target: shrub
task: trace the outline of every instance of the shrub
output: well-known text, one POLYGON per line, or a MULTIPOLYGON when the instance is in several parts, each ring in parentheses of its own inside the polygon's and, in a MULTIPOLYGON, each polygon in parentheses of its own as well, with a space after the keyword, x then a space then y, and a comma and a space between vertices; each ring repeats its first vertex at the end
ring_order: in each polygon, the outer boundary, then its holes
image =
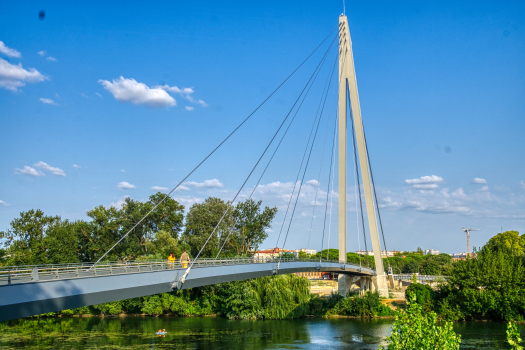
POLYGON ((525 348, 519 345, 522 341, 522 339, 520 333, 517 326, 514 322, 509 322, 507 325, 507 331, 506 329, 507 338, 507 342, 512 346, 512 350, 522 350, 525 348))
MULTIPOLYGON (((391 335, 386 339, 388 344, 386 349, 391 350, 458 350, 461 340, 459 335, 456 335, 452 328, 452 323, 446 321, 441 327, 437 325, 437 315, 433 312, 425 312, 422 306, 415 302, 414 296, 408 303, 408 307, 405 312, 397 312, 391 335)), ((381 348, 385 350, 385 346, 381 348)))
POLYGON ((429 311, 433 310, 433 306, 434 293, 431 287, 428 285, 417 283, 410 285, 406 290, 405 294, 407 300, 412 300, 412 298, 415 298, 415 301, 423 307, 425 311, 429 311))

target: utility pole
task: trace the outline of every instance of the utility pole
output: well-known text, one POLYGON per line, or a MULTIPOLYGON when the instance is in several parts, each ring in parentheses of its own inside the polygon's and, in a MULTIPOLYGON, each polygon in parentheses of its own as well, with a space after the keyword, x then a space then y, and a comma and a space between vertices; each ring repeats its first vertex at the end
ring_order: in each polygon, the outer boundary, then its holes
POLYGON ((469 257, 471 253, 470 244, 470 231, 480 231, 480 229, 465 228, 461 229, 465 232, 466 232, 467 238, 467 245, 468 251, 467 249, 467 254, 469 257))

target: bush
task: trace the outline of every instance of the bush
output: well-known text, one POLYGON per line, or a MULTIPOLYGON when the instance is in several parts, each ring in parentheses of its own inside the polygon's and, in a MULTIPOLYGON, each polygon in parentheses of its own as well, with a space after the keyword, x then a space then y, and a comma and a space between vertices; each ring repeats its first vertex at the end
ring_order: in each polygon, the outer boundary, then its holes
MULTIPOLYGON (((397 312, 391 335, 386 339, 388 344, 386 349, 391 350, 458 350, 460 345, 461 339, 459 335, 456 335, 452 328, 452 323, 446 321, 441 327, 437 325, 437 315, 433 312, 425 312, 422 306, 415 302, 414 296, 408 303, 408 307, 405 312, 397 312)), ((385 346, 381 348, 385 350, 385 346)))
POLYGON ((522 341, 522 340, 521 336, 516 324, 513 322, 509 322, 507 325, 507 331, 506 329, 507 338, 507 342, 512 346, 512 350, 522 350, 525 348, 519 345, 522 341))
POLYGON ((337 302, 329 312, 329 314, 333 314, 347 316, 359 316, 365 318, 369 318, 377 316, 388 316, 392 315, 392 310, 387 306, 382 304, 378 293, 367 292, 363 297, 356 295, 349 296, 337 302))
POLYGON ((406 300, 412 300, 413 297, 416 302, 422 306, 425 311, 430 311, 434 309, 434 293, 431 287, 428 285, 417 283, 409 285, 405 292, 406 300))

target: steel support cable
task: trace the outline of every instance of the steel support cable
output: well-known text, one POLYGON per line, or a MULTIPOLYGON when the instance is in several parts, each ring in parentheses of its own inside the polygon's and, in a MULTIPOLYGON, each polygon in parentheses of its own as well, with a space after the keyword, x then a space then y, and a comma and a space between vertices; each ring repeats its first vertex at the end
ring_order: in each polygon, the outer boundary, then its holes
MULTIPOLYGON (((247 199, 251 199, 255 191, 276 154, 289 130, 297 115, 302 106, 312 87, 319 74, 320 71, 326 60, 324 57, 320 63, 314 71, 315 76, 313 81, 306 83, 310 85, 300 104, 296 110, 294 116, 290 122, 274 151, 265 168, 259 178, 250 195, 247 199)), ((232 232, 231 230, 215 258, 216 260, 227 242, 232 232)), ((235 225, 238 221, 236 219, 235 225)), ((301 97, 302 93, 298 96, 301 97)))
MULTIPOLYGON (((308 86, 315 74, 315 69, 314 72, 306 84, 290 110, 277 130, 261 155, 247 177, 233 199, 231 203, 228 207, 210 235, 209 236, 192 262, 181 279, 182 283, 192 267, 195 261, 198 258, 209 241, 221 223, 224 218, 233 206, 233 204, 251 176, 262 159, 285 123, 308 86)), ((335 39, 327 50, 321 61, 322 62, 328 54, 332 46, 335 39)))
MULTIPOLYGON (((354 181, 355 205, 356 211, 356 223, 358 246, 359 251, 361 251, 360 241, 359 222, 359 216, 358 199, 357 195, 358 191, 358 187, 357 182, 358 176, 356 176, 357 168, 357 163, 355 160, 355 153, 353 153, 354 164, 353 165, 354 169, 353 173, 354 181)), ((360 267, 362 267, 362 263, 361 254, 358 254, 359 258, 360 267)))
POLYGON ((217 146, 187 175, 167 194, 140 220, 122 237, 107 251, 97 260, 93 266, 99 262, 116 246, 126 237, 147 217, 163 202, 190 176, 213 154, 243 125, 250 119, 253 114, 258 110, 294 75, 303 65, 324 43, 332 34, 338 27, 336 27, 306 58, 264 101, 249 115, 217 146))
MULTIPOLYGON (((284 249, 291 226, 293 218, 297 205, 305 175, 307 170, 311 155, 314 146, 317 133, 320 123, 324 109, 329 90, 329 87, 331 83, 333 76, 334 69, 332 69, 332 74, 328 74, 330 79, 329 82, 327 80, 327 86, 325 87, 326 95, 323 90, 324 99, 324 103, 322 96, 320 103, 322 102, 322 107, 314 136, 312 143, 303 174, 301 181, 301 185, 300 185, 292 213, 290 219, 287 231, 283 245, 283 249, 284 249)), ((279 261, 279 263, 281 259, 281 255, 279 261)), ((335 63, 333 67, 335 68, 335 63)))
MULTIPOLYGON (((328 189, 330 192, 330 212, 329 227, 329 231, 327 243, 328 248, 327 255, 327 260, 329 260, 329 256, 331 231, 332 216, 333 202, 333 195, 334 191, 333 190, 334 185, 335 169, 335 162, 333 162, 332 167, 332 178, 331 180, 332 184, 332 188, 331 192, 329 187, 328 189)), ((335 159, 336 143, 336 139, 334 136, 333 152, 332 157, 334 157, 335 159)), ((338 122, 339 116, 337 110, 336 115, 336 129, 335 133, 337 134, 338 126, 338 122)))
MULTIPOLYGON (((289 210, 295 191, 302 167, 305 158, 308 151, 308 149, 313 132, 315 128, 316 122, 319 115, 319 106, 313 122, 311 131, 310 132, 306 147, 305 148, 298 172, 294 184, 290 198, 280 231, 278 237, 276 244, 276 247, 278 247, 278 243, 282 234, 283 229, 285 225, 286 220, 289 210)), ((323 92, 322 96, 324 95, 324 89, 323 92)), ((326 89, 326 84, 325 87, 326 89)), ((322 97, 321 99, 322 102, 322 97)))
MULTIPOLYGON (((328 206, 328 198, 330 191, 330 186, 332 178, 332 172, 333 170, 332 165, 334 164, 335 152, 335 145, 337 126, 338 119, 337 115, 336 115, 334 127, 333 139, 332 150, 330 166, 330 170, 328 178, 329 180, 327 190, 327 194, 326 199, 324 220, 323 227, 322 244, 321 249, 320 260, 320 264, 321 264, 323 245, 324 247, 324 242, 326 223, 327 214, 328 206)), ((329 253, 329 247, 328 249, 327 255, 327 259, 328 261, 329 253)))
MULTIPOLYGON (((359 201, 360 207, 361 219, 363 230, 364 241, 366 253, 365 259, 369 268, 370 266, 369 261, 365 229, 364 218, 363 208, 362 204, 361 191, 359 176, 357 161, 357 150, 355 132, 354 127, 353 114, 350 108, 350 114, 352 129, 352 133, 353 147, 354 155, 355 169, 358 188, 359 201)), ((345 94, 345 98, 347 98, 347 94, 345 94)), ((348 92, 347 88, 345 92, 348 92)), ((356 195, 357 197, 357 192, 356 195)))
MULTIPOLYGON (((318 76, 320 71, 326 60, 327 55, 336 39, 334 40, 318 65, 314 71, 314 72, 308 81, 305 87, 309 87, 307 91, 297 109, 293 117, 285 131, 271 157, 262 173, 252 191, 248 199, 251 199, 256 189, 274 157, 281 144, 289 130, 298 113, 302 106, 314 83, 318 76)), ((216 260, 227 242, 231 234, 231 230, 215 258, 216 260)), ((294 104, 288 113, 287 118, 293 110, 297 102, 301 97, 304 91, 304 88, 303 90, 294 104)))
MULTIPOLYGON (((294 103, 292 107, 277 130, 259 158, 248 175, 248 176, 235 196, 232 201, 232 205, 227 207, 221 218, 204 244, 184 275, 185 276, 188 274, 192 267, 195 260, 199 257, 213 235, 227 214, 233 206, 233 204, 250 178, 257 167, 275 139, 277 135, 283 126, 295 107, 314 76, 317 69, 315 69, 310 78, 297 98, 294 103)), ((317 67, 321 64, 332 48, 333 42, 332 43, 321 60, 321 61, 317 67)))
MULTIPOLYGON (((309 243, 310 241, 313 224, 313 220, 314 218, 317 201, 318 191, 320 186, 320 182, 323 162, 324 160, 324 155, 325 151, 328 132, 329 128, 329 124, 331 117, 331 112, 333 103, 333 99, 335 87, 335 83, 334 86, 332 90, 332 94, 330 104, 330 109, 328 115, 326 130, 325 134, 325 138, 323 146, 322 156, 320 165, 318 178, 317 183, 313 209, 311 222, 308 240, 307 247, 308 250, 309 248, 309 243)), ((334 58, 334 62, 333 64, 335 65, 335 58, 337 58, 337 54, 334 58)), ((323 235, 323 239, 324 241, 324 237, 323 235)), ((335 66, 334 68, 335 71, 335 66)))
POLYGON ((380 225, 381 233, 382 235, 385 252, 386 257, 388 266, 390 271, 391 266, 389 262, 388 252, 382 224, 379 207, 376 192, 375 185, 373 177, 372 168, 369 155, 364 128, 364 124, 363 127, 363 131, 365 146, 369 167, 370 174, 374 196, 376 207, 378 217, 380 225))

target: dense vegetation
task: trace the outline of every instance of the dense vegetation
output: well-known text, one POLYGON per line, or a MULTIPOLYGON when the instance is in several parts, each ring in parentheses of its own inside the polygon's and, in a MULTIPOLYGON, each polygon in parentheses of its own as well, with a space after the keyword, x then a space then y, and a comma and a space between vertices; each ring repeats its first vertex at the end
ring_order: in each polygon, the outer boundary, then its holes
POLYGON ((525 235, 520 235, 515 231, 508 231, 496 235, 472 257, 456 262, 448 275, 447 282, 441 284, 436 291, 427 286, 416 284, 407 289, 407 297, 414 296, 425 310, 434 310, 445 320, 490 319, 497 320, 525 320, 525 235))
POLYGON ((369 318, 377 316, 389 316, 393 314, 390 308, 382 304, 378 294, 369 292, 363 297, 352 295, 345 298, 335 295, 323 299, 310 294, 310 283, 308 279, 294 275, 279 275, 203 287, 95 305, 46 314, 46 316, 65 315, 106 315, 135 314, 158 315, 167 314, 179 316, 188 316, 192 315, 203 316, 216 315, 226 317, 230 319, 289 319, 298 318, 310 315, 320 316, 325 315, 336 315, 353 316, 369 318))
POLYGON ((393 326, 391 335, 386 339, 388 344, 386 349, 391 350, 432 350, 436 349, 445 350, 458 350, 462 338, 453 331, 451 322, 445 322, 439 326, 436 313, 426 311, 416 300, 414 296, 407 302, 408 306, 403 312, 396 312, 395 321, 393 326))
MULTIPOLYGON (((184 223, 184 206, 169 197, 151 214, 107 256, 106 260, 127 260, 141 258, 152 258, 165 259, 171 252, 179 256, 184 248, 195 255, 211 233, 226 209, 231 208, 225 218, 203 252, 202 257, 214 257, 224 243, 223 256, 246 255, 250 247, 257 247, 267 236, 265 230, 269 228, 277 210, 276 208, 261 208, 261 201, 246 200, 234 206, 217 198, 212 197, 191 207, 184 223)), ((4 246, 2 265, 25 265, 51 263, 94 262, 100 257, 162 199, 165 195, 157 192, 145 203, 127 198, 121 208, 99 206, 87 212, 88 220, 71 221, 55 216, 47 216, 40 210, 31 210, 21 213, 19 218, 13 220, 8 230, 0 232, 0 239, 4 246)))
MULTIPOLYGON (((382 259, 385 267, 391 266, 395 274, 406 274, 419 273, 425 275, 448 275, 453 266, 453 260, 451 256, 447 254, 431 255, 425 255, 422 249, 419 248, 416 252, 404 252, 396 256, 382 259)), ((347 261, 351 263, 360 264, 375 269, 375 261, 373 256, 361 256, 350 251, 347 255, 347 261)), ((311 258, 319 259, 321 256, 324 261, 328 255, 328 260, 339 260, 339 249, 326 249, 319 252, 311 258)))

